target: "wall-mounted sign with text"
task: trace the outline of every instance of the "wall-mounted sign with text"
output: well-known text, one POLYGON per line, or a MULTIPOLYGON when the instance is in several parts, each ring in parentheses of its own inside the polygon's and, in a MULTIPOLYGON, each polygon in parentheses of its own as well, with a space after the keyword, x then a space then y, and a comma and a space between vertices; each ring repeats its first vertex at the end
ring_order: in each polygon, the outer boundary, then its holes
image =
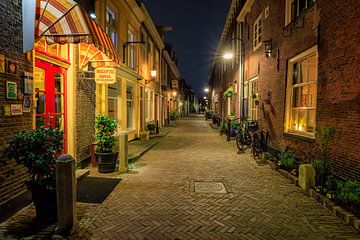
POLYGON ((116 70, 115 68, 103 67, 99 67, 95 69, 95 79, 96 83, 101 84, 114 84, 116 81, 116 70))

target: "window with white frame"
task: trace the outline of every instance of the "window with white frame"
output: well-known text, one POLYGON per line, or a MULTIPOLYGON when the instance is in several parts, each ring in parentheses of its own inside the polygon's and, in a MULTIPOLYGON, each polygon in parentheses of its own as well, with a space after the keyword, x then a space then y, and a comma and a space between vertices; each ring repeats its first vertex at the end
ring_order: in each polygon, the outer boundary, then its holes
POLYGON ((150 122, 150 121, 154 120, 154 91, 149 89, 145 89, 145 118, 146 122, 150 122))
POLYGON ((258 120, 259 101, 258 96, 258 77, 253 77, 255 78, 250 79, 248 85, 249 97, 247 98, 250 98, 248 102, 249 115, 247 116, 251 119, 249 120, 258 120))
POLYGON ((148 40, 148 44, 147 48, 148 52, 148 61, 147 59, 149 74, 150 72, 150 71, 153 67, 154 61, 153 63, 154 58, 153 55, 154 49, 154 45, 153 41, 149 38, 148 40))
POLYGON ((115 83, 110 85, 105 85, 108 86, 108 116, 117 120, 118 120, 118 100, 119 96, 118 91, 118 82, 115 83))
POLYGON ((316 45, 310 49, 289 60, 288 69, 288 78, 286 104, 286 126, 285 130, 288 132, 308 136, 312 138, 315 137, 315 123, 316 109, 317 87, 317 82, 318 68, 317 59, 318 55, 316 45))
POLYGON ((127 129, 132 129, 134 126, 134 114, 133 97, 133 87, 131 86, 127 86, 126 91, 126 101, 127 119, 127 129))
POLYGON ((106 32, 107 34, 111 39, 116 49, 118 48, 118 44, 117 23, 117 13, 113 9, 108 6, 106 8, 106 32))
POLYGON ((316 0, 286 0, 286 4, 285 21, 285 25, 289 24, 291 22, 297 18, 299 16, 307 9, 311 7, 316 0))
POLYGON ((141 32, 141 41, 145 43, 144 44, 140 44, 141 51, 140 55, 141 53, 141 71, 145 72, 145 67, 147 63, 147 53, 148 39, 147 35, 143 29, 141 32))
MULTIPOLYGON (((154 54, 155 59, 154 62, 154 66, 153 66, 157 71, 158 73, 159 71, 159 51, 156 47, 155 56, 154 54)), ((156 81, 160 81, 160 77, 156 77, 156 81)))
MULTIPOLYGON (((136 45, 134 44, 129 44, 128 47, 128 66, 133 69, 135 70, 136 66, 136 45)), ((128 40, 129 42, 133 42, 137 40, 136 39, 134 31, 131 27, 132 26, 129 26, 128 33, 128 40)))
POLYGON ((153 121, 154 119, 154 103, 155 105, 154 100, 154 91, 152 90, 148 91, 150 92, 150 120, 153 121))
POLYGON ((249 94, 249 82, 247 81, 245 82, 244 83, 244 88, 243 105, 244 108, 243 111, 244 116, 249 117, 249 96, 248 98, 249 94))
POLYGON ((260 47, 262 42, 262 35, 263 29, 262 22, 262 18, 261 13, 260 15, 254 23, 253 28, 253 49, 254 51, 260 47))

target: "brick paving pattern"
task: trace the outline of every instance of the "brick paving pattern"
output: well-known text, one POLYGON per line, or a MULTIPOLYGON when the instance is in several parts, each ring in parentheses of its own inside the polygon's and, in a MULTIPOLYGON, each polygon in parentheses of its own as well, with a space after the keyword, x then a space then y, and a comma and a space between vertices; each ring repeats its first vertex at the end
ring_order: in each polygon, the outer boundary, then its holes
POLYGON ((75 239, 141 239, 145 240, 178 239, 311 239, 360 239, 360 235, 321 205, 267 166, 260 166, 247 154, 237 154, 234 142, 226 142, 200 116, 177 121, 177 126, 150 151, 134 164, 129 174, 121 175, 123 179, 109 197, 97 208, 93 211, 88 219, 80 224, 80 229, 71 237, 75 239), (223 182, 228 193, 199 193, 194 191, 194 182, 207 182, 223 182))

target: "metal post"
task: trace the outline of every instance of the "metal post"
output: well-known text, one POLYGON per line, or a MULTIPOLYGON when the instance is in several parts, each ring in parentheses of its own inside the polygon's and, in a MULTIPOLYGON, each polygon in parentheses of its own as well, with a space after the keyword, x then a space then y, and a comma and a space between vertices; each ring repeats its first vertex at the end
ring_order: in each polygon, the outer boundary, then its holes
POLYGON ((119 149, 120 147, 119 156, 119 172, 124 173, 128 172, 128 133, 126 132, 122 132, 120 135, 120 140, 119 149))
POLYGON ((59 234, 64 235, 70 235, 76 226, 76 188, 75 165, 75 161, 71 155, 63 154, 56 159, 56 180, 57 202, 57 216, 58 230, 59 234))

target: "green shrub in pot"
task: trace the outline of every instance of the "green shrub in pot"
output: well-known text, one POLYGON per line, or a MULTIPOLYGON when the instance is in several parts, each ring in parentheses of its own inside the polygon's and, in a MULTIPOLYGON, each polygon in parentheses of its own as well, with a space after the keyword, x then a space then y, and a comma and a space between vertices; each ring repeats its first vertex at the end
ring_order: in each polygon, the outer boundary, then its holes
POLYGON ((11 141, 9 146, 5 151, 5 156, 9 159, 14 159, 19 164, 25 166, 29 175, 29 179, 25 182, 32 193, 32 197, 35 205, 37 217, 41 218, 46 217, 56 217, 56 158, 60 155, 63 148, 63 132, 58 129, 46 128, 41 128, 33 130, 18 132, 11 141))

